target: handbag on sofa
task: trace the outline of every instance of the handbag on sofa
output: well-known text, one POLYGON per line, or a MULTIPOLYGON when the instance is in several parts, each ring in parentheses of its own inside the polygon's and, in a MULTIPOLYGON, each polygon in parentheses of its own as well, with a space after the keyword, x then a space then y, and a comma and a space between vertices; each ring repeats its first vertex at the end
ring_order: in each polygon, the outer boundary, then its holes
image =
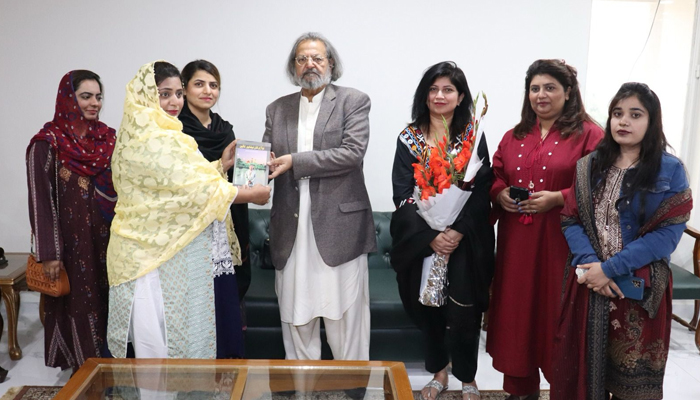
POLYGON ((38 262, 33 254, 30 254, 28 258, 26 274, 26 281, 29 289, 38 292, 54 297, 59 297, 70 293, 70 287, 68 277, 66 272, 63 268, 59 270, 59 278, 53 281, 48 278, 44 273, 42 263, 38 262))

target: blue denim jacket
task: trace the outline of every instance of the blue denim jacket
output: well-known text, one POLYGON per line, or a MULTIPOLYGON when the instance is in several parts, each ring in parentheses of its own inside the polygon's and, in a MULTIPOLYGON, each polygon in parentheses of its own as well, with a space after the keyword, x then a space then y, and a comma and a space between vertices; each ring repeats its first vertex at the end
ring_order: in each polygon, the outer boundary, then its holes
MULTIPOLYGON (((641 237, 636 237, 640 227, 641 198, 640 192, 636 192, 629 196, 622 195, 616 204, 619 212, 623 244, 622 250, 601 264, 602 270, 608 278, 631 275, 633 271, 646 265, 653 261, 664 259, 669 260, 671 254, 675 249, 686 227, 685 223, 668 226, 651 231, 641 237)), ((644 203, 644 223, 652 216, 662 201, 689 187, 685 169, 681 161, 673 155, 664 152, 661 163, 661 167, 657 181, 654 188, 646 193, 644 203)), ((600 262, 581 224, 575 224, 563 231, 573 256, 572 266, 596 262, 600 262)), ((622 185, 628 185, 625 178, 622 185)))

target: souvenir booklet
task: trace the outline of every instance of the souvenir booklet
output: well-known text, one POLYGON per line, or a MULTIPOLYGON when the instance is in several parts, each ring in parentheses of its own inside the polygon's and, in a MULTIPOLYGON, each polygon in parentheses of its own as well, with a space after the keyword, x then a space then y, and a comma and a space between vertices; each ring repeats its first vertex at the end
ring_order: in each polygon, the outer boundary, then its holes
POLYGON ((238 140, 236 148, 233 175, 233 184, 237 186, 247 186, 251 187, 257 184, 268 185, 268 180, 269 168, 267 164, 270 159, 270 155, 271 143, 238 140))

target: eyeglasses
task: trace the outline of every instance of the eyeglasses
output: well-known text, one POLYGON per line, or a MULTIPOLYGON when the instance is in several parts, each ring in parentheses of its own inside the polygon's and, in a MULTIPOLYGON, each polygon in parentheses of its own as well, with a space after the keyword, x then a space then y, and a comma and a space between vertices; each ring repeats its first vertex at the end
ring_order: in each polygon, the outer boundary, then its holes
POLYGON ((295 59, 296 63, 300 66, 306 65, 310 59, 314 64, 320 65, 327 59, 319 55, 316 55, 309 57, 302 55, 301 56, 297 56, 295 59))

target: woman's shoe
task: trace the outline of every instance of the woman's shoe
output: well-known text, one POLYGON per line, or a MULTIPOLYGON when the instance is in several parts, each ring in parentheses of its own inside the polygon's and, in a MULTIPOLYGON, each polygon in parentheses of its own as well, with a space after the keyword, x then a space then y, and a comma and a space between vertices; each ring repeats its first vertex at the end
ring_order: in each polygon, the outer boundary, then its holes
POLYGON ((466 394, 468 395, 467 399, 470 400, 475 400, 472 395, 478 396, 478 399, 481 400, 481 396, 479 391, 477 387, 476 386, 468 385, 463 385, 462 387, 462 391, 463 397, 465 393, 466 394))
POLYGON ((429 395, 427 399, 423 395, 422 390, 420 396, 420 400, 437 400, 442 393, 447 389, 446 385, 444 385, 435 379, 433 379, 424 386, 423 390, 429 387, 429 395), (434 389, 433 388, 437 390, 437 392, 434 398, 430 396, 430 395, 432 391, 430 389, 434 389))

